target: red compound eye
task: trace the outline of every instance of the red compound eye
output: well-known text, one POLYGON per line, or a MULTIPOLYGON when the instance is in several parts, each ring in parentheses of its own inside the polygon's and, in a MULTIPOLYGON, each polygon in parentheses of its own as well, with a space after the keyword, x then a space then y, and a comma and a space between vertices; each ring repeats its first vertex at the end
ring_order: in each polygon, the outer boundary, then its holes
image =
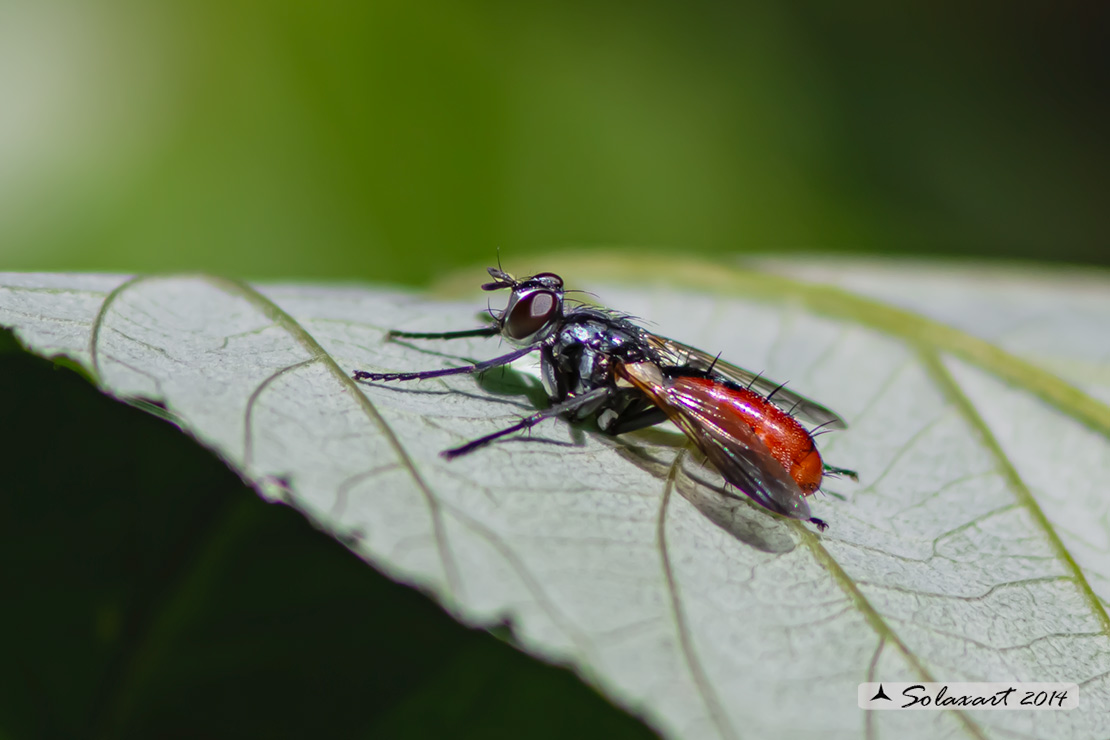
POLYGON ((505 325, 505 331, 509 338, 519 340, 531 336, 540 330, 560 313, 560 302, 554 292, 545 290, 536 290, 521 297, 512 308, 505 325))

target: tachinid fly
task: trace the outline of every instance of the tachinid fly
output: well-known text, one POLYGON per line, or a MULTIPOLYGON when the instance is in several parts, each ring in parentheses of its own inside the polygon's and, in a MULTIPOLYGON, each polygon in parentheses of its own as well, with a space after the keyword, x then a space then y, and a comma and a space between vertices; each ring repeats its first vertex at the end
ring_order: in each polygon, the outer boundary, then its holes
POLYGON ((601 431, 617 435, 670 420, 686 434, 727 481, 762 506, 781 515, 812 522, 824 531, 826 522, 811 516, 805 497, 819 490, 824 474, 856 476, 853 471, 825 465, 804 422, 826 429, 843 429, 846 425, 835 413, 755 373, 720 361, 716 356, 647 331, 616 311, 587 305, 564 306, 564 285, 560 276, 546 272, 519 279, 497 268, 488 268, 492 281, 481 286, 485 291, 511 290, 508 304, 487 327, 464 331, 433 333, 390 331, 391 338, 442 339, 499 335, 518 348, 505 355, 472 365, 422 372, 394 373, 354 372, 358 381, 418 380, 478 372, 505 365, 533 352, 540 352, 542 381, 553 405, 506 428, 441 453, 449 459, 471 452, 505 435, 527 429, 555 415, 574 420, 595 417, 601 431))

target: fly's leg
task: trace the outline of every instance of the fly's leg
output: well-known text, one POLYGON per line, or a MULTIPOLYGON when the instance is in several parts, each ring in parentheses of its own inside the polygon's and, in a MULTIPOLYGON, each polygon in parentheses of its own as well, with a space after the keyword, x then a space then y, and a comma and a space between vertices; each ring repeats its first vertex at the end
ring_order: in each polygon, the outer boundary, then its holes
POLYGON ((827 475, 840 476, 847 477, 858 482, 858 473, 852 470, 833 466, 827 464, 823 464, 823 472, 827 475))
POLYGON ((401 373, 372 373, 360 370, 353 373, 353 379, 360 381, 388 381, 395 380, 402 381, 435 378, 459 374, 468 374, 479 373, 495 367, 506 365, 538 349, 539 345, 521 348, 505 355, 475 364, 430 371, 401 373))
POLYGON ((461 446, 443 451, 441 455, 449 460, 468 453, 488 444, 501 437, 530 428, 543 420, 575 411, 590 404, 597 403, 605 399, 613 390, 608 387, 601 387, 538 412, 522 419, 514 425, 474 440, 461 446))
POLYGON ((429 339, 452 339, 474 337, 494 336, 500 334, 500 330, 495 326, 490 326, 476 329, 447 332, 410 332, 398 330, 391 330, 386 334, 390 338, 429 339))
POLYGON ((667 420, 666 414, 663 410, 644 398, 634 399, 621 413, 606 418, 606 414, 613 414, 612 410, 604 412, 599 416, 599 426, 608 434, 617 435, 656 425, 667 420))
MULTIPOLYGON (((858 476, 857 472, 852 470, 841 468, 823 463, 823 469, 824 475, 841 476, 850 478, 854 481, 858 482, 858 476)), ((843 501, 847 501, 847 498, 842 494, 822 488, 821 489, 822 492, 834 497, 843 501)))

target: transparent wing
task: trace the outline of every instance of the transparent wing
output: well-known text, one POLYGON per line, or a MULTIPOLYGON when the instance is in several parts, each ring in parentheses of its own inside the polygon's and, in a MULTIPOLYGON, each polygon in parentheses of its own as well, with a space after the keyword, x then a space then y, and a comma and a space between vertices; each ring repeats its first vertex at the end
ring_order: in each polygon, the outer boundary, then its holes
POLYGON ((658 367, 651 363, 622 365, 618 371, 651 399, 696 445, 727 481, 765 508, 783 515, 824 525, 818 520, 813 520, 802 490, 782 465, 748 425, 736 422, 721 405, 719 400, 700 390, 701 386, 663 377, 658 367))
POLYGON ((741 385, 749 386, 767 397, 773 392, 772 402, 794 416, 810 424, 828 429, 843 429, 848 426, 837 414, 824 406, 786 388, 781 388, 779 383, 745 369, 720 360, 715 356, 680 342, 644 331, 644 339, 659 353, 666 364, 708 371, 712 367, 712 374, 741 385))

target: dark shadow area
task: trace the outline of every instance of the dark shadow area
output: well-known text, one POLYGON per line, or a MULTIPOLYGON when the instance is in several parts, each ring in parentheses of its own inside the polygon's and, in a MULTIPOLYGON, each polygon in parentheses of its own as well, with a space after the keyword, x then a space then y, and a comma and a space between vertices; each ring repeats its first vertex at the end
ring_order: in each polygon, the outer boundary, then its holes
POLYGON ((675 482, 675 490, 710 521, 735 538, 759 550, 774 553, 788 552, 795 548, 795 541, 787 529, 787 523, 732 490, 716 470, 706 463, 701 453, 686 448, 686 439, 680 434, 657 429, 647 429, 617 438, 613 448, 624 458, 657 478, 662 492, 677 454, 683 456, 675 482))
MULTIPOLYGON (((493 368, 477 377, 478 384, 485 393, 501 397, 516 397, 525 399, 528 404, 536 410, 547 408, 550 404, 547 394, 538 378, 508 367, 493 368)), ((539 352, 534 355, 537 364, 539 361, 539 352)))
POLYGON ((437 738, 647 738, 655 735, 580 682, 570 671, 534 661, 491 634, 458 625, 423 594, 384 578, 287 506, 265 503, 214 457, 168 423, 103 396, 75 373, 15 350, 7 332, 0 332, 6 467, 0 505, 0 587, 4 602, 0 635, 0 735, 9 738, 69 737, 139 738, 344 737, 437 738))

